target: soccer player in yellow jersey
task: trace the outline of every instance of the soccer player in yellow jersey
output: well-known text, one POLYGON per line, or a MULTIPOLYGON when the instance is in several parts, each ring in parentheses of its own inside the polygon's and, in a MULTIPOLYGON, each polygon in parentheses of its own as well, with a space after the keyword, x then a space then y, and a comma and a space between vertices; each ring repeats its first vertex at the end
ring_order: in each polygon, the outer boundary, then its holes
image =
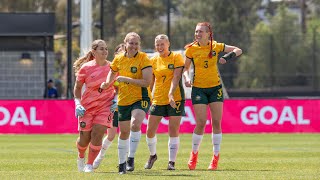
POLYGON ((179 135, 179 131, 181 116, 185 115, 184 108, 184 91, 181 80, 182 72, 184 65, 184 61, 181 54, 173 52, 169 50, 170 43, 168 38, 165 34, 161 34, 155 37, 155 48, 158 54, 152 58, 153 80, 149 88, 153 91, 152 105, 150 108, 150 115, 148 120, 147 133, 147 142, 150 153, 149 159, 145 165, 145 169, 151 169, 154 163, 157 159, 156 148, 157 139, 155 134, 158 128, 159 123, 163 117, 169 117, 169 136, 170 136, 168 144, 169 157, 168 170, 175 170, 175 162, 180 142, 179 135))
POLYGON ((207 118, 207 106, 209 106, 211 115, 212 131, 213 156, 208 169, 211 170, 216 170, 217 168, 220 155, 220 146, 222 138, 221 123, 223 108, 223 93, 217 65, 218 55, 221 52, 228 52, 218 60, 220 64, 224 64, 231 59, 242 54, 242 50, 240 48, 213 41, 211 25, 207 22, 201 22, 203 23, 198 23, 195 29, 195 41, 187 45, 185 53, 186 57, 184 75, 186 87, 192 87, 191 97, 196 119, 196 126, 193 133, 192 140, 192 150, 188 164, 190 170, 195 170, 198 157, 198 152, 200 144, 201 143, 207 118), (191 81, 188 72, 191 62, 193 66, 193 76, 191 81))
POLYGON ((120 130, 120 134, 118 140, 119 168, 119 174, 124 174, 128 171, 134 171, 134 158, 141 136, 141 124, 145 117, 150 105, 150 93, 147 88, 150 85, 152 77, 152 69, 151 62, 145 53, 140 51, 140 36, 134 32, 129 32, 124 39, 125 47, 125 52, 120 54, 115 57, 111 65, 112 71, 109 72, 106 82, 102 83, 100 87, 102 89, 109 87, 115 78, 117 73, 120 73, 116 80, 119 82, 118 91, 118 116, 120 130), (129 147, 128 159, 126 156, 129 147))

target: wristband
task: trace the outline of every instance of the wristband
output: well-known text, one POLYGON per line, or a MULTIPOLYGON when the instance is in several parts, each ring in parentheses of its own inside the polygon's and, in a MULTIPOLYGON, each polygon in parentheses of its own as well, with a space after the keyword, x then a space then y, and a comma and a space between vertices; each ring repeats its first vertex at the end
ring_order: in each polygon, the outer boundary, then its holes
POLYGON ((81 105, 81 100, 78 98, 74 98, 74 101, 76 106, 81 105))
POLYGON ((223 58, 227 61, 235 57, 236 57, 236 53, 232 51, 233 52, 230 52, 222 56, 222 58, 223 58))

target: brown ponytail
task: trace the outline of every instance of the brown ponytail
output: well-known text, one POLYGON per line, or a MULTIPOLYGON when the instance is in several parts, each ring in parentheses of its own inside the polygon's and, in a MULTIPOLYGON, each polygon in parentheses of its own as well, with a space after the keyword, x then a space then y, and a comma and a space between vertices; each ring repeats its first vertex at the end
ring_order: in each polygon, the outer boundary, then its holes
POLYGON ((104 42, 106 41, 99 39, 98 39, 94 41, 93 42, 91 46, 91 50, 85 55, 86 56, 80 57, 74 62, 73 66, 75 74, 76 76, 78 72, 83 64, 90 61, 95 59, 94 55, 92 51, 92 50, 96 50, 100 42, 106 43, 104 42))
POLYGON ((210 51, 208 55, 209 58, 212 58, 212 49, 213 35, 211 27, 211 26, 208 22, 208 26, 210 34, 210 51))
POLYGON ((92 51, 89 51, 85 56, 81 57, 80 57, 74 62, 73 66, 75 74, 77 75, 78 72, 83 64, 94 59, 94 57, 92 51))

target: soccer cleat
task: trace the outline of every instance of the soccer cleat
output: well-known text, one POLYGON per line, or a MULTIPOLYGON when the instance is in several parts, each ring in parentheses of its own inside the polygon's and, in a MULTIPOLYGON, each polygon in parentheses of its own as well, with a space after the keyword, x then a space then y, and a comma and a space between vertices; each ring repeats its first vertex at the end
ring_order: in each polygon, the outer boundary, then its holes
POLYGON ((129 171, 134 171, 134 158, 128 157, 126 170, 129 171))
POLYGON ((154 163, 157 159, 157 155, 156 154, 154 155, 150 155, 149 159, 145 165, 144 168, 147 169, 151 169, 152 168, 154 163))
POLYGON ((198 151, 197 153, 193 153, 193 150, 190 155, 190 158, 188 162, 188 166, 190 170, 194 170, 196 167, 197 162, 198 158, 198 151))
POLYGON ((119 167, 119 174, 126 174, 126 162, 123 162, 125 163, 119 164, 118 169, 119 167))
POLYGON ((167 170, 175 170, 175 162, 171 161, 169 161, 168 165, 167 170))
POLYGON ((93 167, 92 165, 88 164, 86 164, 84 168, 84 172, 89 173, 90 173, 94 172, 93 167))
POLYGON ((93 164, 93 169, 97 169, 101 163, 104 158, 104 154, 103 156, 101 152, 105 149, 101 149, 100 153, 98 155, 94 161, 93 164))
POLYGON ((79 158, 78 156, 77 163, 78 171, 81 172, 85 171, 84 170, 85 164, 85 158, 79 158))
POLYGON ((218 166, 218 163, 220 154, 219 153, 216 157, 214 154, 211 162, 208 168, 208 170, 216 170, 218 166))

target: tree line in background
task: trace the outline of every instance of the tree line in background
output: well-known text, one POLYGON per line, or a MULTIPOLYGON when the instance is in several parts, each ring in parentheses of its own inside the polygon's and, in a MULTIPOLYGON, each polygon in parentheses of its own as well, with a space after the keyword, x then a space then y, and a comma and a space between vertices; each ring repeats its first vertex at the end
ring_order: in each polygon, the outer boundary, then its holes
MULTIPOLYGON (((298 3, 313 4, 305 7, 306 17, 305 22, 307 31, 303 31, 298 15, 290 12, 290 4, 284 3, 269 3, 266 8, 266 20, 261 20, 257 13, 261 6, 262 1, 250 0, 201 0, 197 1, 191 0, 170 0, 170 10, 171 20, 170 33, 172 49, 182 49, 186 43, 193 41, 195 24, 206 20, 212 24, 214 33, 214 40, 241 47, 244 53, 239 61, 232 62, 225 66, 220 66, 220 70, 227 88, 233 88, 252 89, 277 87, 306 86, 319 90, 319 72, 319 55, 318 51, 320 44, 320 20, 320 0, 297 0, 298 3)), ((158 34, 167 32, 166 14, 169 0, 104 0, 104 38, 108 43, 111 49, 109 59, 112 59, 111 55, 114 47, 123 41, 125 34, 131 31, 135 31, 141 35, 143 49, 153 49, 154 37, 158 34)), ((7 0, 1 0, 0 5, 1 12, 56 12, 56 34, 66 35, 66 20, 67 0, 21 0, 17 1, 7 0)), ((57 54, 56 67, 59 73, 66 71, 66 39, 55 39, 55 50, 57 54)), ((80 30, 76 27, 73 31, 73 60, 77 58, 80 52, 79 43, 80 30)), ((73 5, 73 22, 79 21, 80 13, 80 0, 74 0, 73 5)), ((93 21, 98 22, 100 14, 100 0, 93 0, 93 21)), ((100 38, 100 29, 93 27, 94 39, 100 38)))

